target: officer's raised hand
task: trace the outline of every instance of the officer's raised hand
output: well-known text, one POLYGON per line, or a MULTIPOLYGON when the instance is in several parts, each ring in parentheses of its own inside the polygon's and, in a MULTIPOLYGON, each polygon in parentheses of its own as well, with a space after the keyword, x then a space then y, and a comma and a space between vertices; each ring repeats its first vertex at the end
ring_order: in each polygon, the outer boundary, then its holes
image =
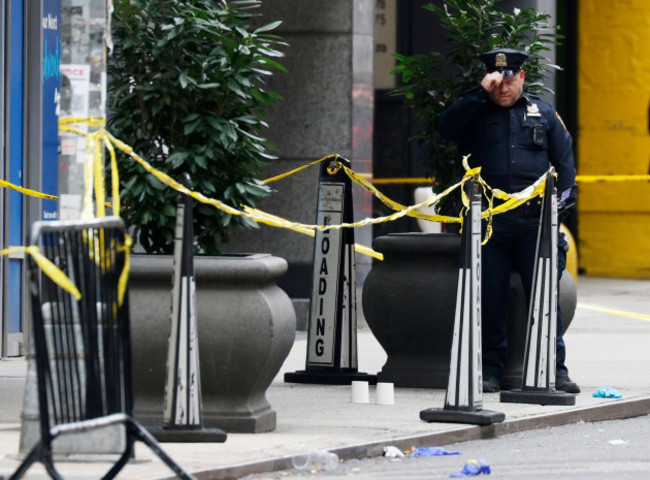
POLYGON ((503 80, 503 76, 499 71, 494 71, 485 75, 481 82, 481 85, 486 91, 491 92, 499 87, 499 86, 503 80))

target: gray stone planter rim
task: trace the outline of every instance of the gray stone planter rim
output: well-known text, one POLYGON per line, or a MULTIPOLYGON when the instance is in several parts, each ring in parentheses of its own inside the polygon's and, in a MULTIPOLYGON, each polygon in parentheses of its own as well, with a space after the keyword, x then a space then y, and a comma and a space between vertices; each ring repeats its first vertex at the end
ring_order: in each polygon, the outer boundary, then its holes
MULTIPOLYGON (((250 281, 256 283, 269 281, 286 273, 288 266, 286 260, 280 257, 275 257, 268 254, 261 253, 257 254, 227 254, 220 256, 206 256, 198 255, 194 258, 202 260, 194 262, 195 276, 213 280, 217 280, 221 283, 228 283, 233 281, 242 282, 250 281), (242 269, 242 262, 251 263, 247 269, 242 269), (263 259, 263 262, 256 262, 263 259)), ((173 255, 160 255, 134 254, 130 257, 133 268, 141 268, 146 265, 154 275, 167 272, 173 262, 173 255)))
POLYGON ((403 233, 393 233, 374 238, 372 245, 374 249, 382 253, 396 253, 402 255, 418 255, 432 253, 430 254, 444 255, 448 254, 457 256, 461 238, 460 235, 453 233, 434 233, 407 232, 403 233), (408 245, 407 249, 404 248, 408 245))

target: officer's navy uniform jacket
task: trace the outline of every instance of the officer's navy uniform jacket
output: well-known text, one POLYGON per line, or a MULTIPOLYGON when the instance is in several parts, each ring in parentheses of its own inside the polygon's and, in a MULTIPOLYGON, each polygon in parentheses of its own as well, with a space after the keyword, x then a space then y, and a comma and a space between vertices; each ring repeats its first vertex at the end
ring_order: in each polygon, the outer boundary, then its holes
MULTIPOLYGON (((470 154, 468 161, 471 167, 482 167, 481 175, 490 186, 512 194, 529 186, 546 173, 552 164, 558 173, 557 188, 559 198, 568 204, 573 204, 575 197, 575 171, 571 137, 559 117, 551 106, 537 98, 524 93, 513 106, 505 108, 495 104, 481 85, 469 91, 439 116, 437 129, 443 137, 456 142, 462 156, 470 154)), ((518 269, 529 300, 540 212, 536 202, 507 213, 494 216, 492 238, 483 248, 482 310, 483 354, 483 374, 501 379, 506 371, 507 351, 508 294, 511 269, 518 269)), ((564 343, 562 339, 562 319, 558 311, 557 353, 556 374, 566 375, 564 343)), ((567 253, 561 248, 567 244, 561 234, 559 241, 558 272, 563 272, 567 253)))
POLYGON ((575 171, 571 137, 552 107, 539 99, 524 93, 511 108, 503 108, 490 101, 488 91, 479 86, 469 91, 448 109, 440 115, 437 126, 440 133, 446 139, 456 141, 461 155, 471 154, 469 164, 473 167, 482 166, 481 175, 491 187, 514 193, 527 187, 548 171, 549 163, 554 166, 558 174, 557 190, 559 196, 575 187, 575 171))

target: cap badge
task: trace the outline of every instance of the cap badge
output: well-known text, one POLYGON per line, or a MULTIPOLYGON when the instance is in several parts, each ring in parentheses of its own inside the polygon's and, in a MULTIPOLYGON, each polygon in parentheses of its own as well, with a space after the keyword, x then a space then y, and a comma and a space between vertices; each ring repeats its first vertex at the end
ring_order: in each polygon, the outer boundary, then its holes
POLYGON ((495 62, 495 66, 498 67, 506 67, 507 65, 507 59, 506 54, 502 53, 497 53, 499 54, 496 54, 495 62))

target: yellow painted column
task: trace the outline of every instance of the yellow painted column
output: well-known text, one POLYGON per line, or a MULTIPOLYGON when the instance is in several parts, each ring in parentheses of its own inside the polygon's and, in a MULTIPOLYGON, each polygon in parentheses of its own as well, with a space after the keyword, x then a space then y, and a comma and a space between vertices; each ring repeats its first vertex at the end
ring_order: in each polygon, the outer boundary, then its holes
MULTIPOLYGON (((578 139, 578 175, 648 175, 650 170, 650 2, 646 0, 624 0, 613 2, 597 0, 581 0, 579 6, 578 139)), ((579 199, 578 203, 580 266, 589 275, 640 278, 650 278, 650 181, 579 183, 579 199)))

